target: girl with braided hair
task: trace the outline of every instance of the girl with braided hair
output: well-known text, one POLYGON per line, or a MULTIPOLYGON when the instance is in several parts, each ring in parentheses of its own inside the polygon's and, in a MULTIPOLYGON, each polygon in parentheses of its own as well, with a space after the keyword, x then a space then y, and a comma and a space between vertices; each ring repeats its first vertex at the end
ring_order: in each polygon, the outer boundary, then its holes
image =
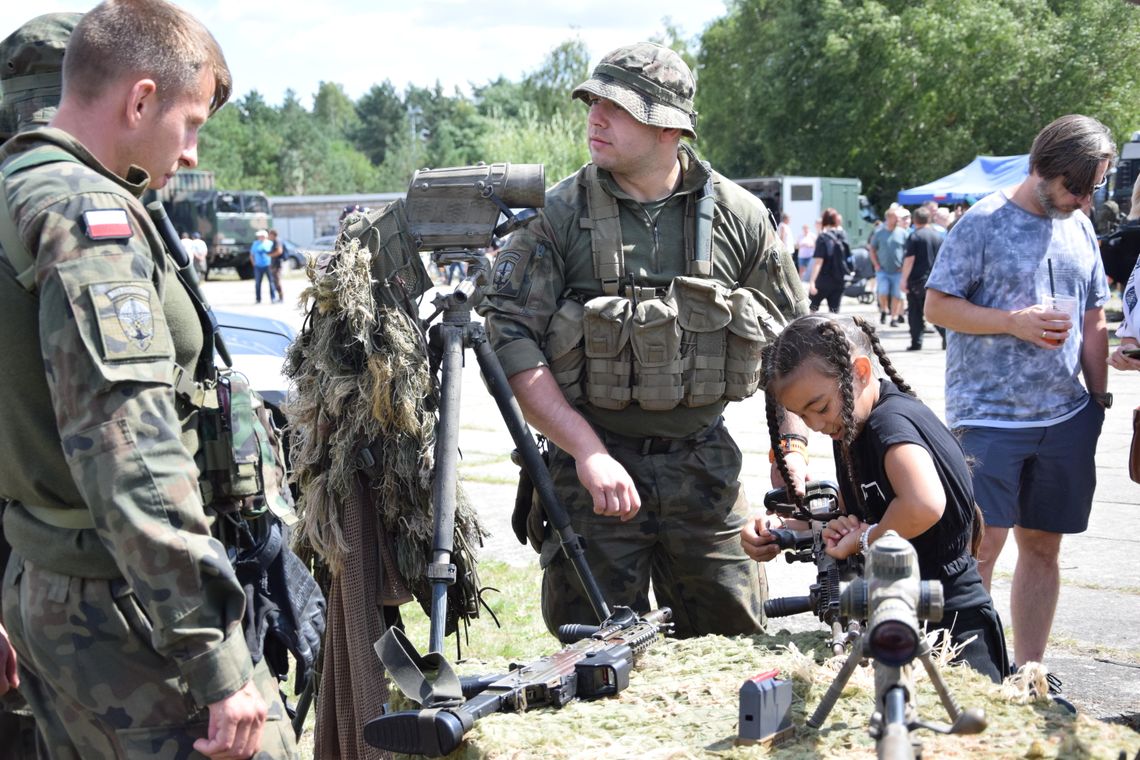
MULTIPOLYGON (((918 555, 921 579, 941 581, 945 600, 943 621, 930 627, 947 630, 954 644, 963 647, 956 657, 999 683, 1009 671, 1002 625, 982 581, 975 556, 982 529, 981 515, 975 504, 968 465, 958 440, 899 376, 869 323, 858 317, 811 315, 795 319, 764 352, 762 381, 777 467, 785 473, 784 451, 779 438, 779 422, 786 410, 798 415, 812 429, 832 437, 844 516, 831 522, 824 530, 827 553, 841 559, 863 550, 890 529, 912 543, 918 555)), ((776 555, 763 516, 745 526, 741 539, 746 553, 761 562, 776 555)))

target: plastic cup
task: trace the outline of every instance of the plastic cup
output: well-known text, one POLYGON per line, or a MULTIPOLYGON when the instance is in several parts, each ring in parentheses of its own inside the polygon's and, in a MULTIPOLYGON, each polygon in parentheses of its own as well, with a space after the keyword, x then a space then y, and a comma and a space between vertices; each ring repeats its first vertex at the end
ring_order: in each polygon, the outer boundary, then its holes
MULTIPOLYGON (((1078 300, 1075 296, 1069 295, 1056 294, 1043 296, 1042 301, 1042 305, 1048 309, 1065 313, 1069 315, 1071 322, 1071 327, 1068 334, 1078 327, 1079 321, 1078 300)), ((1065 341, 1046 337, 1046 341, 1055 345, 1061 345, 1065 341)))

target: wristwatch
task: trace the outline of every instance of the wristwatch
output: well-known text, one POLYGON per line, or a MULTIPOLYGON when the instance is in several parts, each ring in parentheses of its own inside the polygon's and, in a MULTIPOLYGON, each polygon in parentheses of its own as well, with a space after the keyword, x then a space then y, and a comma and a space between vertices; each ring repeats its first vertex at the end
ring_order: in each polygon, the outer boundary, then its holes
POLYGON ((1103 393, 1094 393, 1090 394, 1094 400, 1106 410, 1111 408, 1113 404, 1113 394, 1109 392, 1105 392, 1103 393))

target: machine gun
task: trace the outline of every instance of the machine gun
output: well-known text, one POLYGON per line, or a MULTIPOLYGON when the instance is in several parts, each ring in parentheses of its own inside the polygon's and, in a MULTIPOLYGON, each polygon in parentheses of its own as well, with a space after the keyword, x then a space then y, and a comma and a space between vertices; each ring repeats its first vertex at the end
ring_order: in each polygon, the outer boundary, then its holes
POLYGON ((838 488, 834 483, 826 481, 812 481, 805 484, 803 507, 788 501, 786 488, 771 489, 765 496, 764 505, 767 510, 783 517, 800 520, 810 525, 807 530, 773 529, 769 531, 780 548, 787 550, 784 556, 788 562, 815 562, 817 569, 817 580, 810 586, 809 595, 768 599, 764 604, 765 614, 772 618, 811 612, 823 623, 831 627, 832 637, 829 643, 835 655, 841 655, 849 644, 859 636, 859 623, 842 613, 840 603, 841 585, 857 577, 862 572, 862 555, 855 555, 840 561, 826 553, 822 533, 828 522, 842 515, 838 508, 838 488))
MULTIPOLYGON (((563 640, 584 636, 555 653, 526 664, 512 667, 508 674, 467 679, 462 685, 462 696, 443 702, 431 699, 431 688, 426 693, 426 709, 395 712, 373 719, 364 725, 364 739, 371 746, 398 753, 444 756, 457 748, 476 720, 498 711, 523 711, 546 706, 560 707, 575 698, 590 699, 614 695, 627 688, 634 659, 651 646, 670 625, 671 611, 664 607, 640 617, 629 608, 617 607, 612 615, 599 626, 565 626, 558 633, 563 640)), ((405 680, 400 672, 392 672, 393 678, 410 698, 414 692, 425 696, 424 685, 416 679, 405 680)), ((392 628, 384 635, 399 637, 398 629, 392 628)))
POLYGON ((932 658, 931 647, 919 629, 919 620, 940 621, 943 613, 942 583, 920 580, 917 555, 912 545, 893 531, 888 531, 869 548, 866 578, 854 581, 845 588, 840 599, 841 613, 855 619, 867 618, 866 631, 857 638, 850 654, 807 723, 813 729, 821 726, 856 668, 864 658, 872 659, 875 675, 875 709, 870 722, 870 733, 876 740, 879 760, 910 760, 917 756, 910 732, 920 728, 951 734, 973 734, 982 732, 987 724, 984 712, 975 708, 962 710, 950 693, 932 658), (953 724, 948 726, 919 720, 916 707, 913 662, 920 659, 953 724))

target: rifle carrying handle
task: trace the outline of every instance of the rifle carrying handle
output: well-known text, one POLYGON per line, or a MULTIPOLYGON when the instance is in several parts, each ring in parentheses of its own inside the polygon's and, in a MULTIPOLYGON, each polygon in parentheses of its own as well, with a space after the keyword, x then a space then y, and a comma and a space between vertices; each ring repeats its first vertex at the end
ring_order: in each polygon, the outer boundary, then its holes
POLYGON ((464 735, 471 726, 471 721, 465 725, 459 716, 450 711, 425 709, 392 713, 375 718, 366 723, 363 730, 364 739, 371 746, 401 754, 417 754, 433 757, 441 757, 455 750, 462 741, 464 735))

